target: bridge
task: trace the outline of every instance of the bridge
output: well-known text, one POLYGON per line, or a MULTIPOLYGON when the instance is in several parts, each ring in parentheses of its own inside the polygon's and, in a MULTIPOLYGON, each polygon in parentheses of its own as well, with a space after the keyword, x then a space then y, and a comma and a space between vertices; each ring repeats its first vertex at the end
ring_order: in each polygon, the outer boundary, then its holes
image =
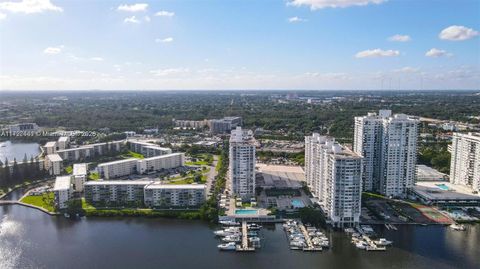
POLYGON ((8 200, 0 200, 0 205, 4 205, 17 204, 18 201, 8 200))

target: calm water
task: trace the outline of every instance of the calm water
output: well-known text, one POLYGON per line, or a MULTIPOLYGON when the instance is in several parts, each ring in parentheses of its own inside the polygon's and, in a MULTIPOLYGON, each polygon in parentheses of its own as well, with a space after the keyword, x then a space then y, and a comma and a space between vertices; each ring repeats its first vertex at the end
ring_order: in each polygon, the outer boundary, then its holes
POLYGON ((29 161, 31 156, 36 157, 40 152, 39 144, 35 143, 13 143, 9 141, 5 142, 0 142, 0 159, 3 163, 5 160, 5 158, 8 158, 9 162, 13 162, 14 158, 19 162, 23 161, 24 155, 26 154, 29 161))
MULTIPOLYGON (((346 236, 340 233, 329 233, 334 248, 325 252, 317 253, 306 253, 289 250, 285 235, 280 225, 273 226, 263 229, 263 248, 255 253, 219 252, 216 248, 218 242, 211 233, 214 228, 203 222, 165 219, 130 218, 117 219, 105 218, 91 218, 74 221, 59 217, 51 217, 38 211, 18 206, 0 206, 0 268, 234 268, 422 268, 480 268, 480 226, 470 226, 466 232, 457 232, 441 227, 404 226, 397 231, 382 231, 387 238, 395 241, 394 246, 385 252, 366 252, 355 249, 346 236)), ((10 198, 14 198, 20 194, 13 194, 10 198)))

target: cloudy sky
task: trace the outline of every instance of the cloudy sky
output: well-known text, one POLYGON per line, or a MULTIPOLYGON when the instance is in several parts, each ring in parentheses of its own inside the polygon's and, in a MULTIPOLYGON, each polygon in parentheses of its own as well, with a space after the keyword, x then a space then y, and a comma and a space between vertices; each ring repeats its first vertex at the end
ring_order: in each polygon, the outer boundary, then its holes
POLYGON ((402 89, 480 89, 480 1, 476 0, 387 0, 216 0, 101 1, 85 0, 0 0, 0 89, 22 90, 31 89, 111 89, 115 90, 152 89, 402 89))

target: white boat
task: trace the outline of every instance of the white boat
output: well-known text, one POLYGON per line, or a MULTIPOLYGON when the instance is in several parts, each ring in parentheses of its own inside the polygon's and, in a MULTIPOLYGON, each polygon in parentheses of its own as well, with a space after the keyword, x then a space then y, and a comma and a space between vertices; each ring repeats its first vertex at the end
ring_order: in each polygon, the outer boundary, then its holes
POLYGON ((241 237, 237 235, 229 235, 225 237, 221 240, 223 241, 226 242, 239 242, 241 241, 241 237))
POLYGON ((238 222, 232 221, 228 220, 228 221, 226 220, 224 221, 219 221, 220 224, 228 226, 238 226, 241 224, 238 222))
POLYGON ((214 232, 213 232, 216 236, 220 236, 235 235, 241 235, 240 231, 235 231, 223 230, 219 230, 214 232))
POLYGON ((363 241, 360 241, 356 243, 355 246, 360 249, 365 249, 369 246, 368 245, 367 243, 363 241))
POLYGON ((225 244, 220 244, 217 246, 219 250, 223 250, 228 251, 236 250, 236 244, 234 242, 230 242, 225 244))
POLYGON ((459 231, 465 231, 466 229, 466 227, 464 225, 460 224, 459 224, 453 223, 455 224, 450 224, 452 225, 448 226, 454 230, 459 231))
POLYGON ((250 223, 252 224, 247 224, 247 228, 253 230, 258 230, 262 228, 263 227, 255 223, 250 223))
POLYGON ((392 244, 394 242, 384 239, 386 238, 381 238, 378 240, 373 242, 377 245, 382 246, 387 246, 392 244))

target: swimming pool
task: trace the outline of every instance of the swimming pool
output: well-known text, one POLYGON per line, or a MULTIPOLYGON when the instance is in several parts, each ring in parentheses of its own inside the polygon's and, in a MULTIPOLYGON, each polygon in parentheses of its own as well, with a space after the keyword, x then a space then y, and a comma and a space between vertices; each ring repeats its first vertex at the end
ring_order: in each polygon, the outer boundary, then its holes
POLYGON ((436 184, 436 186, 442 190, 447 191, 451 189, 446 185, 444 184, 436 184))
POLYGON ((301 208, 305 207, 305 206, 302 200, 297 199, 293 199, 292 198, 291 203, 294 208, 301 208))
POLYGON ((254 215, 258 214, 258 210, 250 209, 237 209, 236 211, 235 209, 235 214, 240 215, 254 215))

